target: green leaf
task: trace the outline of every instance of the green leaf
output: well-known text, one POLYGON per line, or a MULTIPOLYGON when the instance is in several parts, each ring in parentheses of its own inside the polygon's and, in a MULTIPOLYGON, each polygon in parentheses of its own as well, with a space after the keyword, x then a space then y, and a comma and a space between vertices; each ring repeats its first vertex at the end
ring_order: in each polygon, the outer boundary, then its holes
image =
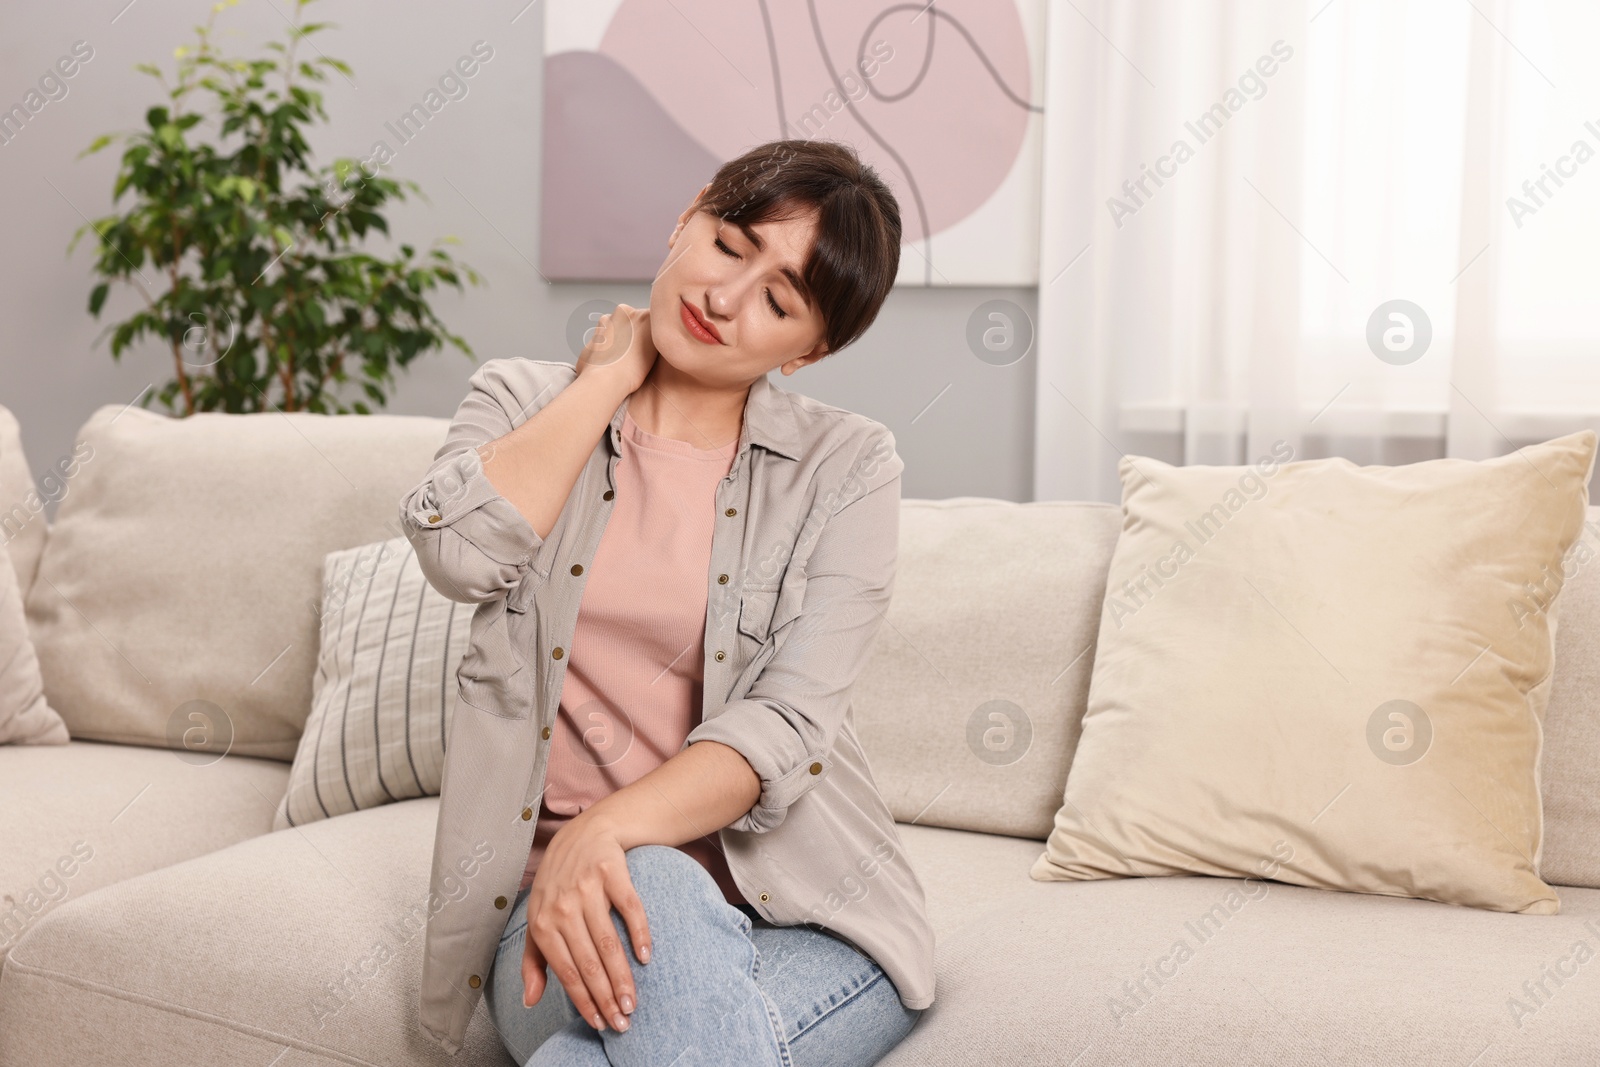
POLYGON ((78 158, 99 152, 114 140, 113 135, 102 135, 94 140, 89 146, 79 153, 78 158))
POLYGON ((92 316, 98 317, 107 297, 110 284, 102 282, 92 289, 89 301, 88 310, 92 316))

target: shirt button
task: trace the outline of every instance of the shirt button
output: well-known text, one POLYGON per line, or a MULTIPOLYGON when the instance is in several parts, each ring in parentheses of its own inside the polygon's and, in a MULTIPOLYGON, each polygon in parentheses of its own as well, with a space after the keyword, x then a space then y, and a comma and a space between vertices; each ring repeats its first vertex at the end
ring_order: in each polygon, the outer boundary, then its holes
POLYGON ((815 762, 810 765, 809 771, 813 775, 820 774, 822 769, 820 762, 815 762))
POLYGON ((581 564, 574 564, 571 568, 571 575, 578 576, 583 573, 584 569, 581 564))
POLYGON ((497 896, 494 903, 497 909, 502 910, 506 908, 508 903, 506 896, 497 896))
POLYGON ((438 514, 431 514, 428 518, 428 522, 431 524, 435 524, 441 521, 441 516, 438 514))
POLYGON ((553 658, 557 660, 563 659, 564 654, 564 650, 558 646, 553 649, 552 654, 553 658))
POLYGON ((729 577, 725 572, 718 577, 718 584, 727 584, 729 577))
POLYGON ((733 517, 737 515, 737 509, 731 507, 725 510, 725 515, 728 517, 733 517))
POLYGON ((603 499, 607 501, 611 501, 614 497, 615 494, 613 490, 607 490, 603 495, 603 499))
POLYGON ((764 902, 768 901, 769 897, 768 893, 764 892, 760 894, 759 899, 764 902))
POLYGON ((469 977, 468 984, 474 989, 480 988, 482 981, 480 976, 474 974, 469 977))
POLYGON ((521 814, 521 818, 525 821, 530 821, 533 816, 533 812, 531 808, 524 808, 521 814))
POLYGON ((551 735, 551 729, 547 726, 542 729, 541 735, 542 739, 548 740, 551 735))
POLYGON ((719 662, 725 660, 726 656, 725 652, 722 650, 718 650, 715 654, 714 658, 719 662))

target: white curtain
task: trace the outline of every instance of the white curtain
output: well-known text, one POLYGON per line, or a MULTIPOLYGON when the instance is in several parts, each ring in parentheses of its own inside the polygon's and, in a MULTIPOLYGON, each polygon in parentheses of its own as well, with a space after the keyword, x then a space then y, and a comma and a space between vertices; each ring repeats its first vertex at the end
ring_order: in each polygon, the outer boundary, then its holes
POLYGON ((1600 159, 1588 160, 1578 142, 1600 151, 1600 86, 1590 54, 1600 39, 1600 6, 1574 0, 1311 0, 1307 2, 1054 0, 1048 23, 1036 430, 1035 498, 1119 500, 1116 461, 1124 453, 1188 464, 1253 462, 1284 440, 1298 459, 1341 454, 1361 463, 1398 463, 1445 455, 1479 459, 1587 426, 1600 428, 1600 317, 1594 314, 1600 259, 1600 159))

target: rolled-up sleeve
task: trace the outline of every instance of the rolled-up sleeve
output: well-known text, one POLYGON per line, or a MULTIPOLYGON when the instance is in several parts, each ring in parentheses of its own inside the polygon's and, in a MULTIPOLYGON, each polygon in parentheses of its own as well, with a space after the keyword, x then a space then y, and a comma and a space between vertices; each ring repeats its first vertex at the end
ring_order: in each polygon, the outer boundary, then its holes
POLYGON ((821 527, 809 557, 800 613, 773 633, 778 647, 744 697, 730 702, 687 734, 685 745, 712 739, 740 751, 761 780, 761 792, 753 808, 728 825, 733 830, 764 833, 782 824, 789 809, 827 776, 837 734, 849 709, 853 686, 867 661, 890 602, 897 554, 903 462, 893 451, 893 437, 887 433, 858 461, 841 494, 844 503, 821 527))
POLYGON ((514 428, 491 374, 493 360, 470 376, 471 391, 460 405, 424 479, 402 498, 399 509, 402 529, 415 550, 420 568, 431 585, 450 600, 478 604, 506 594, 521 580, 542 540, 521 512, 495 488, 484 473, 478 447, 502 437, 514 428))

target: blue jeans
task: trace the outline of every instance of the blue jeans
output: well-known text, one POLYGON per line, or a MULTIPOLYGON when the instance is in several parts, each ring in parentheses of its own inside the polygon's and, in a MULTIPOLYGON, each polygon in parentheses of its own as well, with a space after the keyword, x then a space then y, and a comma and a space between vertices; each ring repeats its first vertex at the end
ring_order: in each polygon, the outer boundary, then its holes
POLYGON ((489 1015, 509 1053, 524 1067, 861 1067, 875 1063, 908 1034, 922 1012, 904 1007, 892 982, 872 959, 833 935, 805 925, 773 926, 748 905, 731 906, 708 871, 680 848, 644 844, 626 851, 629 874, 646 912, 652 944, 651 962, 639 964, 623 917, 613 908, 610 913, 634 977, 637 1004, 626 1031, 596 1030, 579 1015, 561 983, 547 966, 545 991, 532 1008, 524 1007, 521 968, 527 924, 527 889, 514 899, 485 991, 489 1015))

